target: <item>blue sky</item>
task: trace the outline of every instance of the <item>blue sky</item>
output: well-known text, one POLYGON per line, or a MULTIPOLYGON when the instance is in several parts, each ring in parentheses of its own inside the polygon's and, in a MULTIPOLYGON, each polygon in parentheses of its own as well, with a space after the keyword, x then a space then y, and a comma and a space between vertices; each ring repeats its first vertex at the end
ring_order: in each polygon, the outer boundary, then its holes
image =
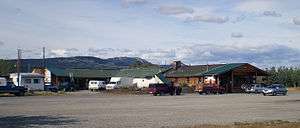
POLYGON ((23 58, 37 58, 41 57, 41 49, 43 46, 47 47, 47 57, 59 57, 83 55, 95 56, 105 58, 120 56, 140 57, 155 63, 161 64, 168 63, 173 60, 181 60, 188 64, 224 63, 237 62, 247 62, 264 67, 286 65, 299 66, 300 62, 300 1, 296 0, 258 0, 241 1, 239 0, 180 0, 0 0, 0 58, 15 58, 15 53, 17 48, 23 49, 23 58))

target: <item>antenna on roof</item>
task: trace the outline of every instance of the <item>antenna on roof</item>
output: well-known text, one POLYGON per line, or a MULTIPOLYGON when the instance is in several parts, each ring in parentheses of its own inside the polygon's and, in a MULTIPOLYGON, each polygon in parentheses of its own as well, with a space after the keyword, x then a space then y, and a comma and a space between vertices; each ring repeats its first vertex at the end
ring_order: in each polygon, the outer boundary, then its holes
POLYGON ((209 69, 209 65, 207 60, 207 65, 206 66, 208 72, 209 69))

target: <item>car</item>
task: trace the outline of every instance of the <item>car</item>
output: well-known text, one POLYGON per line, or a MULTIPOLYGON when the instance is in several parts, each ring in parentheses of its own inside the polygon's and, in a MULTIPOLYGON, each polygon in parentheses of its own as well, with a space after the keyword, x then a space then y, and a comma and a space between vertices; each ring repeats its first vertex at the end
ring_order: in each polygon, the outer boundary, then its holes
POLYGON ((154 96, 166 94, 175 95, 173 94, 180 95, 182 90, 181 87, 179 87, 167 84, 149 84, 148 92, 151 94, 155 95, 154 96))
POLYGON ((242 85, 242 89, 247 93, 263 93, 263 90, 267 87, 265 86, 269 86, 268 85, 261 83, 259 84, 246 84, 242 85))
POLYGON ((75 85, 70 83, 64 83, 58 86, 58 90, 66 92, 70 92, 75 91, 75 85))
POLYGON ((92 80, 88 82, 90 83, 89 84, 88 89, 91 91, 99 90, 104 89, 106 88, 106 84, 105 81, 93 80, 92 80))
POLYGON ((44 86, 44 91, 57 92, 58 92, 58 87, 54 85, 50 84, 48 84, 44 86))
POLYGON ((221 86, 203 86, 202 89, 198 89, 197 92, 200 94, 224 94, 225 92, 225 88, 221 86))
POLYGON ((8 93, 13 94, 17 96, 24 96, 26 91, 27 91, 27 88, 26 88, 22 86, 17 86, 12 83, 14 82, 7 82, 3 84, 0 86, 0 93, 8 93))
POLYGON ((268 95, 272 95, 275 96, 280 94, 283 95, 287 95, 288 90, 287 89, 284 85, 280 84, 273 84, 267 87, 263 90, 263 94, 264 96, 268 95))

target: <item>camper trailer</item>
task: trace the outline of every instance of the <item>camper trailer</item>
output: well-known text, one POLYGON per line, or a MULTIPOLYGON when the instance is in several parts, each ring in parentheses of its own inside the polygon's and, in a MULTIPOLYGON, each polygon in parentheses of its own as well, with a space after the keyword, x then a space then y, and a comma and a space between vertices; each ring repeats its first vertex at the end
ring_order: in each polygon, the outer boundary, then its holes
POLYGON ((12 73, 11 75, 10 73, 10 78, 11 78, 13 83, 17 86, 22 86, 28 89, 29 90, 33 90, 31 91, 38 90, 44 90, 44 76, 40 74, 36 73, 20 73, 19 76, 19 82, 18 79, 18 73, 12 73))

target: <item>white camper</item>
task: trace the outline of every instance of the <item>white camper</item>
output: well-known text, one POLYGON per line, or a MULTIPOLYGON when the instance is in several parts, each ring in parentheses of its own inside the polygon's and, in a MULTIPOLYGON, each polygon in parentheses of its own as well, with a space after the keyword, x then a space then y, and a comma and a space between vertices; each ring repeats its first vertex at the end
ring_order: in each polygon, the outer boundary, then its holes
POLYGON ((109 80, 111 81, 106 85, 106 89, 109 90, 118 88, 123 87, 128 87, 133 86, 133 78, 127 77, 113 77, 109 80))
POLYGON ((18 73, 14 73, 10 74, 10 77, 15 85, 18 86, 23 86, 29 90, 44 90, 44 76, 40 74, 36 73, 20 73, 19 79, 20 79, 18 84, 18 73))

